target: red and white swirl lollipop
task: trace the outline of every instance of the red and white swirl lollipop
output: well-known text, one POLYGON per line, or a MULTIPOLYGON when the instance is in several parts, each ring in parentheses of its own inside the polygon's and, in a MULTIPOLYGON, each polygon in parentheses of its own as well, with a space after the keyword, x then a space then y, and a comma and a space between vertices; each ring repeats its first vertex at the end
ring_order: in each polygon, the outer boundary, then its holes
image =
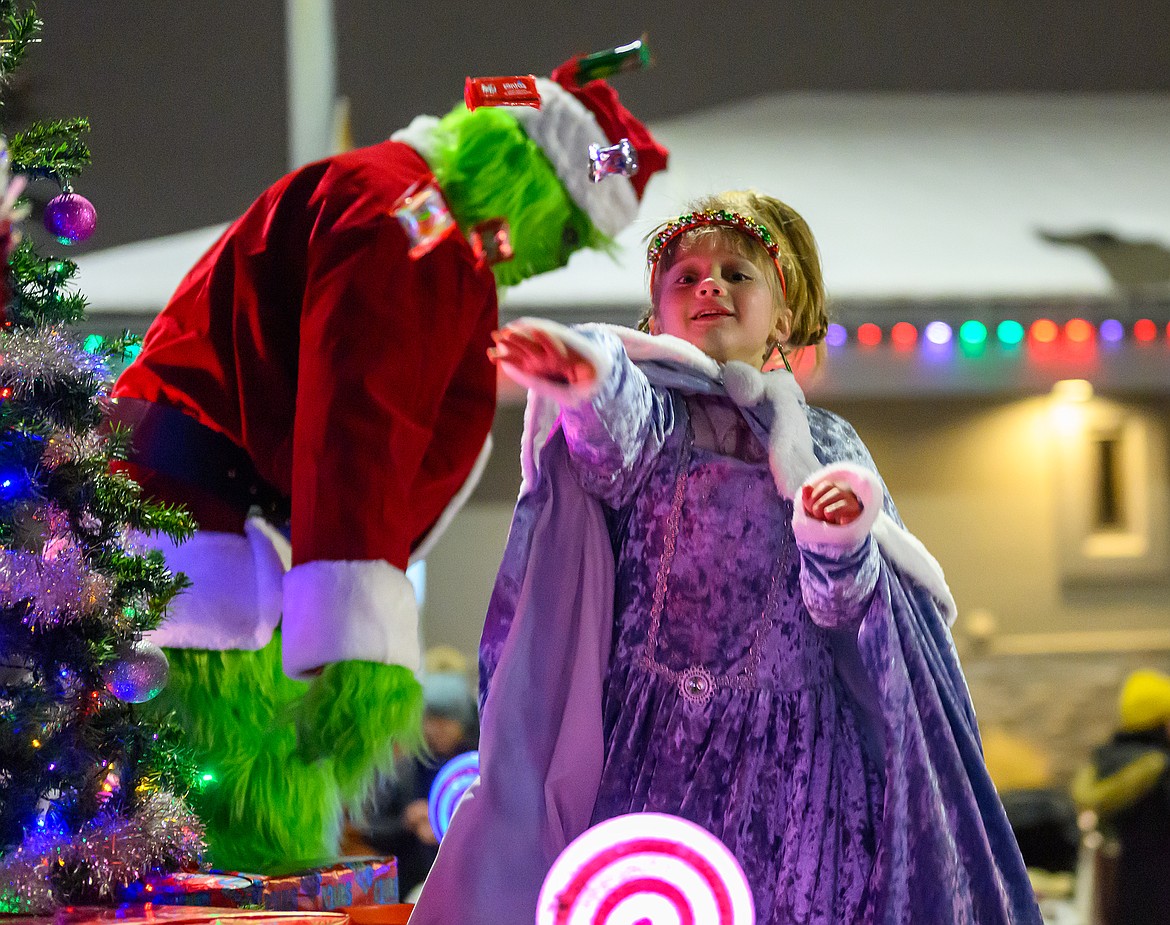
POLYGON ((655 813, 635 813, 610 819, 592 827, 568 845, 554 863, 543 884, 538 900, 536 925, 754 925, 755 915, 751 893, 741 866, 723 843, 699 826, 674 816, 655 813))

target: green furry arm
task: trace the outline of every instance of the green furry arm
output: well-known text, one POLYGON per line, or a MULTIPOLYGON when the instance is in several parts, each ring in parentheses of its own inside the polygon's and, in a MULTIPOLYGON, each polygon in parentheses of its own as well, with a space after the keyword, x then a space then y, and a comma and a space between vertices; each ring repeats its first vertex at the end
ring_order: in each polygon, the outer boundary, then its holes
POLYGON ((360 661, 344 661, 327 665, 294 708, 298 755, 306 762, 332 757, 336 778, 344 798, 350 802, 362 800, 377 773, 389 771, 394 759, 393 748, 417 749, 421 743, 422 688, 412 672, 400 666, 360 661))

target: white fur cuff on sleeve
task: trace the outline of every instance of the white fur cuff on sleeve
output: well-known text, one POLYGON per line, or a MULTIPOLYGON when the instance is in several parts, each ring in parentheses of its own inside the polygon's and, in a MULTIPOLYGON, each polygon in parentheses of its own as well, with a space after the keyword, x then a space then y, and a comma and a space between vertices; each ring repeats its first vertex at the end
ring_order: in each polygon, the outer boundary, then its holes
POLYGON ((851 463, 836 463, 819 469, 807 478, 794 498, 793 527, 798 544, 804 547, 827 545, 840 548, 855 547, 868 535, 883 507, 884 493, 879 478, 868 469, 851 463), (804 486, 827 479, 846 483, 860 501, 863 510, 857 519, 847 524, 833 524, 813 519, 805 511, 802 499, 804 486))
POLYGON ((574 406, 589 402, 597 395, 612 373, 613 361, 606 351, 589 339, 571 328, 550 320, 530 317, 524 317, 509 323, 506 328, 525 333, 540 331, 561 340, 570 348, 583 356, 593 367, 595 374, 593 380, 586 383, 562 383, 528 375, 503 360, 501 364, 508 376, 519 384, 564 406, 574 406))
POLYGON ((282 626, 283 665, 286 674, 293 678, 309 677, 320 666, 347 659, 401 665, 416 671, 420 664, 418 613, 413 587, 403 571, 380 559, 367 561, 313 561, 292 568, 284 577, 284 612, 282 626))

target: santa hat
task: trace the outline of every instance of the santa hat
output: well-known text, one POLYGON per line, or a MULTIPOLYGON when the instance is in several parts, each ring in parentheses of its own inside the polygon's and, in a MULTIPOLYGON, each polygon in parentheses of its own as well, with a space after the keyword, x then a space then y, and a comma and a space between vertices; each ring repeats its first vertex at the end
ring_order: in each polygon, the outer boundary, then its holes
POLYGON ((1139 670, 1132 673, 1126 680, 1120 693, 1119 708, 1122 729, 1128 733, 1152 729, 1170 721, 1170 676, 1151 670, 1139 670))
POLYGON ((548 158, 569 195, 603 234, 614 236, 629 224, 635 216, 649 177, 666 166, 669 152, 654 139, 647 128, 621 103, 615 90, 603 80, 593 80, 580 87, 575 78, 574 62, 569 61, 554 70, 551 79, 536 78, 541 98, 540 108, 516 107, 511 110, 525 132, 541 149, 548 158), (618 143, 627 138, 637 154, 640 169, 632 176, 611 175, 596 183, 589 178, 588 151, 591 144, 606 146, 618 143))

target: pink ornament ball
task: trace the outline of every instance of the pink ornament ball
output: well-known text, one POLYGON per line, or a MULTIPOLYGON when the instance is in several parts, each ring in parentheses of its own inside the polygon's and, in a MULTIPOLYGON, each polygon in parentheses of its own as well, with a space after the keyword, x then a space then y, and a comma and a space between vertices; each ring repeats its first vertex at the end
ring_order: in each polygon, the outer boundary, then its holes
POLYGON ((49 201, 46 205, 43 218, 45 228, 62 244, 69 245, 82 242, 91 236, 96 226, 96 210, 90 201, 77 193, 62 193, 49 201))

